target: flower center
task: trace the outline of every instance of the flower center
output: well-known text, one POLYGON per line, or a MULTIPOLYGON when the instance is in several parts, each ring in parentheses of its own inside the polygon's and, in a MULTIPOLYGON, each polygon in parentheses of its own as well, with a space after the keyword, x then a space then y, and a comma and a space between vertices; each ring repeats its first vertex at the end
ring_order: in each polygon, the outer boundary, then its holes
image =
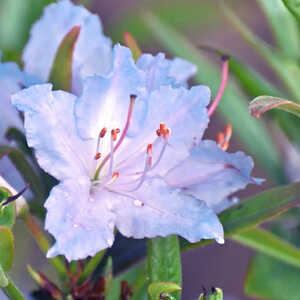
MULTIPOLYGON (((133 108, 136 96, 132 95, 130 101, 126 122, 123 130, 122 131, 118 128, 112 129, 110 136, 110 152, 106 155, 98 166, 98 162, 102 157, 101 148, 100 150, 101 140, 106 137, 107 130, 105 127, 101 130, 98 137, 94 159, 96 163, 96 169, 92 184, 96 187, 106 188, 120 178, 120 173, 114 169, 114 162, 115 154, 124 140, 129 128, 130 123, 132 116, 133 108), (99 176, 101 171, 106 164, 109 164, 107 170, 107 175, 99 180, 99 176), (117 136, 121 133, 119 140, 117 136)), ((132 192, 138 190, 144 182, 149 171, 153 170, 160 162, 165 152, 171 132, 162 121, 156 131, 157 139, 153 143, 146 145, 145 161, 143 170, 134 173, 133 176, 128 175, 131 180, 127 185, 127 188, 121 188, 121 192, 132 192), (158 142, 163 143, 155 162, 153 163, 152 155, 154 150, 154 145, 158 142)), ((122 186, 126 186, 126 185, 122 180, 122 186)))

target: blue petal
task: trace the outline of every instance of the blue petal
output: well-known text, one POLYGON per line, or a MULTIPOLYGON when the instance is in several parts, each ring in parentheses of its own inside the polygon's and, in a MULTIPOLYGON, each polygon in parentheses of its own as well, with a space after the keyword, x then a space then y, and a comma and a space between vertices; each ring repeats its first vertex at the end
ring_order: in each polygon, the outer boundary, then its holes
POLYGON ((204 86, 196 86, 190 89, 187 89, 183 87, 175 89, 169 86, 163 86, 158 90, 154 91, 146 98, 138 98, 134 106, 133 116, 130 125, 127 144, 122 155, 124 163, 121 167, 127 168, 130 167, 136 167, 136 162, 138 159, 145 160, 145 150, 148 144, 153 143, 153 163, 157 160, 162 150, 163 145, 163 141, 158 141, 156 131, 159 127, 160 123, 163 122, 171 129, 171 133, 165 153, 160 162, 153 171, 162 175, 188 156, 192 147, 200 142, 209 120, 207 113, 207 108, 210 98, 210 91, 208 87, 204 86), (135 154, 138 153, 139 157, 135 154))
POLYGON ((159 89, 161 85, 172 85, 173 87, 186 86, 188 79, 195 74, 197 70, 196 66, 185 60, 180 58, 176 58, 172 60, 166 59, 164 53, 160 53, 155 56, 148 54, 144 54, 138 59, 137 64, 138 67, 145 72, 147 84, 148 91, 159 89))
POLYGON ((80 83, 81 79, 89 75, 98 74, 104 74, 108 71, 111 64, 111 40, 102 34, 102 26, 97 15, 92 14, 82 6, 75 6, 70 0, 64 0, 46 7, 43 16, 32 27, 29 41, 25 48, 23 55, 24 67, 25 71, 36 76, 45 82, 48 79, 57 50, 64 37, 75 26, 81 26, 80 34, 75 46, 73 57, 73 92, 79 92, 81 88, 80 83))
POLYGON ((122 234, 128 237, 141 238, 150 238, 158 236, 164 237, 171 234, 177 234, 192 242, 196 242, 202 239, 208 239, 212 238, 221 243, 223 242, 223 229, 221 224, 213 210, 207 206, 204 202, 186 195, 179 190, 173 189, 160 179, 149 179, 135 192, 128 195, 116 194, 111 200, 112 210, 116 215, 116 226, 122 234))
POLYGON ((24 112, 25 116, 25 126, 27 141, 29 146, 34 148, 39 164, 44 170, 60 180, 67 178, 71 178, 84 176, 90 176, 92 162, 94 154, 90 145, 80 139, 77 135, 74 118, 73 111, 75 96, 62 91, 51 92, 52 84, 45 84, 43 85, 38 85, 23 90, 12 96, 12 102, 19 110, 24 112))
POLYGON ((115 45, 113 52, 113 62, 111 71, 107 77, 94 76, 86 79, 84 83, 83 93, 76 103, 75 110, 77 121, 78 130, 81 137, 85 139, 96 139, 103 126, 109 130, 117 128, 121 129, 125 126, 130 100, 130 94, 139 94, 143 86, 143 81, 141 73, 136 67, 133 60, 132 55, 129 49, 119 45, 115 45))
POLYGON ((167 173, 165 179, 171 186, 183 189, 186 194, 192 195, 206 202, 208 206, 213 207, 219 205, 221 201, 226 201, 226 197, 235 192, 246 187, 250 183, 261 183, 250 176, 254 165, 252 158, 241 152, 233 153, 228 153, 219 148, 214 141, 205 140, 192 150, 191 155, 167 173))
POLYGON ((57 255, 64 255, 69 261, 74 260, 83 259, 89 256, 93 256, 99 251, 112 245, 114 238, 114 216, 107 208, 106 199, 107 193, 102 193, 98 195, 92 195, 90 192, 90 181, 84 178, 78 178, 75 180, 67 180, 61 183, 52 189, 50 195, 45 204, 47 212, 45 227, 55 238, 56 242, 46 256, 53 257, 57 255))

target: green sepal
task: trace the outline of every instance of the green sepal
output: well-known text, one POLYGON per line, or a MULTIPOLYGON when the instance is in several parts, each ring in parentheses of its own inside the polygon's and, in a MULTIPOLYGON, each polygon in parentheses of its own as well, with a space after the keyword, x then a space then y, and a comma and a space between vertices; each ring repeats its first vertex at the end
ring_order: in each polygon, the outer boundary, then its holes
POLYGON ((0 263, 0 288, 6 287, 9 283, 9 281, 0 263))
POLYGON ((15 202, 12 202, 4 206, 2 206, 2 202, 3 204, 8 198, 8 197, 12 196, 10 191, 6 188, 4 187, 0 187, 0 226, 5 226, 10 228, 14 225, 16 217, 16 206, 15 202))
POLYGON ((150 299, 155 300, 165 299, 167 300, 176 299, 169 295, 167 294, 173 292, 181 291, 181 287, 177 284, 172 282, 154 282, 150 284, 148 288, 148 292, 150 299))
POLYGON ((72 70, 73 54, 76 42, 79 36, 81 27, 79 26, 74 26, 66 35, 60 45, 57 51, 56 56, 53 63, 49 78, 49 80, 53 85, 53 89, 58 90, 71 91, 72 85, 72 70))
POLYGON ((14 254, 14 240, 13 235, 10 229, 4 226, 0 226, 0 264, 2 267, 4 271, 8 271, 12 266, 14 254))

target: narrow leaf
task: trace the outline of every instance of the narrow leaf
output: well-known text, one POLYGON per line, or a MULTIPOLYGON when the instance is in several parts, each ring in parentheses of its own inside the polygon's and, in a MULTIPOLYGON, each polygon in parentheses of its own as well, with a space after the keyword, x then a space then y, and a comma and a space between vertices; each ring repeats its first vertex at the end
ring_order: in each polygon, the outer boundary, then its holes
POLYGON ((247 93, 253 97, 257 97, 257 96, 265 94, 275 96, 282 96, 282 92, 279 90, 264 77, 254 70, 249 66, 243 63, 232 57, 231 57, 229 62, 230 66, 230 70, 236 77, 243 88, 247 93))
MULTIPOLYGON (((221 213, 219 216, 221 222, 224 228, 224 233, 226 238, 233 236, 260 224, 276 216, 277 216, 298 204, 300 199, 299 196, 300 182, 290 184, 270 189, 248 199, 244 200, 238 204, 229 208, 221 213)), ((198 247, 213 242, 213 240, 204 240, 200 242, 192 244, 186 243, 182 245, 182 250, 185 250, 198 247)))
POLYGON ((2 287, 3 292, 7 295, 8 299, 17 300, 26 300, 26 299, 19 289, 9 277, 7 277, 8 279, 8 285, 7 285, 4 287, 2 287))
POLYGON ((108 257, 108 259, 105 268, 104 272, 105 282, 105 296, 107 296, 110 292, 112 287, 113 275, 113 262, 111 257, 108 257))
POLYGON ((292 267, 273 258, 264 255, 258 254, 253 259, 250 265, 246 279, 245 288, 245 293, 259 299, 282 300, 286 299, 291 300, 298 300, 300 292, 299 277, 299 268, 292 267))
MULTIPOLYGON (((253 121, 248 111, 247 99, 235 83, 229 80, 223 98, 217 110, 221 113, 225 120, 233 125, 233 128, 242 142, 251 154, 257 159, 273 178, 277 179, 279 182, 283 180, 282 176, 283 172, 281 169, 279 155, 263 123, 253 121)), ((199 49, 195 47, 186 39, 180 34, 159 20, 155 15, 147 13, 144 17, 145 24, 149 27, 155 36, 172 54, 182 57, 196 64, 198 68, 198 72, 195 78, 199 84, 206 84, 211 88, 213 93, 217 91, 220 81, 221 72, 202 55, 199 49)))
POLYGON ((8 278, 7 277, 1 265, 0 266, 0 288, 5 287, 9 284, 8 278))
POLYGON ((252 32, 232 10, 224 3, 221 7, 225 17, 240 34, 250 47, 254 49, 270 66, 276 73, 280 78, 285 85, 288 90, 295 100, 295 101, 300 102, 299 82, 300 70, 299 66, 294 60, 287 57, 282 54, 277 52, 273 49, 267 43, 262 40, 252 32))
POLYGON ((6 227, 2 226, 0 226, 0 264, 2 267, 4 271, 8 271, 12 266, 14 254, 14 242, 13 235, 10 229, 6 227))
POLYGON ((164 293, 169 293, 179 291, 181 291, 181 287, 178 285, 172 282, 154 282, 149 285, 148 290, 149 295, 150 299, 157 300, 164 299, 163 296, 164 293))
MULTIPOLYGON (((149 239, 147 242, 147 259, 149 282, 151 283, 161 281, 171 282, 181 286, 181 268, 180 253, 178 237, 176 236, 170 236, 165 238, 159 238, 149 239)), ((180 293, 178 292, 174 295, 176 299, 180 299, 180 293)), ((151 298, 151 300, 156 300, 155 298, 151 298)))
POLYGON ((300 105, 297 104, 291 101, 280 98, 268 96, 259 96, 252 100, 249 106, 250 111, 251 115, 257 118, 258 118, 264 113, 272 109, 277 109, 285 111, 293 114, 299 117, 300 117, 300 105))
POLYGON ((299 47, 300 45, 298 24, 292 16, 288 9, 285 6, 282 0, 259 0, 258 2, 261 6, 271 26, 271 29, 279 47, 283 54, 297 58, 299 57, 300 51, 299 47))
POLYGON ((16 217, 16 205, 14 202, 4 206, 3 208, 2 204, 12 195, 11 192, 5 187, 1 186, 1 181, 0 183, 0 226, 5 226, 10 228, 14 225, 16 217))
POLYGON ((61 90, 70 91, 72 87, 72 65, 73 53, 76 42, 79 36, 81 27, 79 26, 74 26, 66 35, 60 45, 57 51, 56 56, 53 63, 50 75, 49 80, 53 85, 55 90, 61 90))
POLYGON ((299 0, 282 0, 291 13, 293 14, 298 22, 300 22, 300 8, 299 10, 300 5, 299 0))
POLYGON ((281 239, 276 235, 261 229, 255 228, 252 229, 233 236, 232 239, 252 248, 277 259, 282 261, 295 267, 300 268, 300 249, 285 241, 281 239))
POLYGON ((36 174, 32 167, 27 161, 23 153, 20 151, 12 147, 6 146, 0 146, 0 160, 3 156, 7 155, 16 168, 20 173, 26 183, 30 184, 30 188, 33 193, 37 198, 41 200, 45 198, 45 193, 43 185, 39 178, 36 174))
POLYGON ((105 254, 105 250, 101 250, 103 251, 100 251, 93 257, 88 261, 83 270, 80 276, 79 281, 81 283, 83 283, 95 270, 102 259, 104 254, 105 254))

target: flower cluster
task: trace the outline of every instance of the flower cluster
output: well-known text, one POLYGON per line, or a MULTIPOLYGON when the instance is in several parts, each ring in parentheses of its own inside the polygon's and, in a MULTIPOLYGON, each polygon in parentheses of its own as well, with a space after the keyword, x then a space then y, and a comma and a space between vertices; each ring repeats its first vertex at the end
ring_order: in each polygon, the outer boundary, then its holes
POLYGON ((180 58, 169 60, 161 53, 157 55, 144 54, 135 62, 129 48, 117 44, 112 48, 110 40, 103 35, 99 19, 82 7, 75 6, 68 0, 46 7, 43 17, 34 26, 23 56, 25 71, 42 81, 47 82, 56 52, 62 40, 74 26, 81 26, 81 31, 73 52, 72 79, 72 91, 53 91, 50 83, 34 85, 13 95, 12 102, 17 109, 24 112, 26 136, 29 146, 34 148, 38 162, 43 169, 61 182, 53 188, 45 204, 47 209, 46 228, 55 238, 56 242, 48 253, 49 258, 63 253, 70 260, 81 259, 113 245, 115 228, 127 237, 142 238, 177 234, 192 242, 213 238, 220 243, 224 242, 223 229, 216 213, 230 205, 229 195, 251 183, 259 183, 257 179, 251 177, 253 160, 241 152, 232 154, 225 151, 228 145, 209 140, 203 140, 203 134, 209 123, 208 107, 210 100, 210 91, 208 87, 200 85, 187 88, 187 80, 197 71, 194 65, 180 58))

